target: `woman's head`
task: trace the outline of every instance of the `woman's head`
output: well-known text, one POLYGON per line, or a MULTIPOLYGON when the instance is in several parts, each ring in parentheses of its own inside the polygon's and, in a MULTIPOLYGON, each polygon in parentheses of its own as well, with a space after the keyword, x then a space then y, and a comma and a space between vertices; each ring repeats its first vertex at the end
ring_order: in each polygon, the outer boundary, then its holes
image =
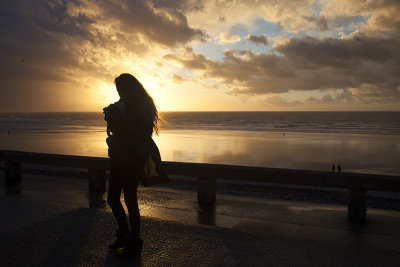
POLYGON ((128 110, 133 112, 138 113, 148 119, 153 121, 153 129, 158 135, 158 127, 157 127, 159 119, 157 109, 152 98, 148 93, 140 82, 132 75, 127 73, 124 73, 115 78, 115 82, 116 88, 122 101, 126 104, 128 110))
POLYGON ((141 83, 133 76, 132 75, 127 73, 124 73, 115 78, 115 80, 116 88, 122 100, 125 100, 129 102, 135 101, 139 101, 144 98, 148 95, 141 83))

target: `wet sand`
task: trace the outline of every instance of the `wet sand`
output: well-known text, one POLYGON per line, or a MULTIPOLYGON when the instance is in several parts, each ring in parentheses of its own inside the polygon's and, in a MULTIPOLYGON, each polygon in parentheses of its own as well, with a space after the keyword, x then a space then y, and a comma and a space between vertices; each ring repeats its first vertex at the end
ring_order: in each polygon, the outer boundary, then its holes
MULTIPOLYGON (((279 168, 300 169, 330 171, 332 164, 341 165, 343 171, 395 175, 400 175, 400 136, 394 135, 372 135, 328 133, 267 132, 206 130, 200 131, 190 130, 163 130, 160 135, 154 138, 160 149, 163 160, 168 161, 208 163, 279 168)), ((107 147, 105 142, 106 134, 101 131, 94 131, 82 132, 78 131, 70 133, 34 133, 0 134, 0 149, 6 149, 35 152, 107 157, 107 147)))

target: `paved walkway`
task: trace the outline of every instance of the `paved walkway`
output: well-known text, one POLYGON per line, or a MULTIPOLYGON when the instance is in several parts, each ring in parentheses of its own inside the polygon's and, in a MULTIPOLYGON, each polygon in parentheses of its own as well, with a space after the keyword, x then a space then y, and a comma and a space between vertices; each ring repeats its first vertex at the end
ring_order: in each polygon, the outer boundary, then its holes
POLYGON ((115 220, 103 200, 104 196, 88 198, 86 179, 70 177, 54 177, 34 174, 24 175, 21 187, 5 187, 3 183, 4 179, 1 173, 0 180, 0 266, 169 266, 321 266, 398 266, 400 262, 400 212, 374 209, 368 210, 368 222, 361 226, 348 223, 346 217, 346 208, 342 206, 317 204, 309 202, 298 202, 271 200, 252 197, 242 197, 230 195, 217 195, 217 206, 213 209, 202 209, 197 206, 196 191, 170 188, 141 188, 139 194, 142 217, 142 233, 144 241, 144 250, 140 259, 122 260, 117 257, 116 252, 107 250, 107 244, 114 239, 115 220))

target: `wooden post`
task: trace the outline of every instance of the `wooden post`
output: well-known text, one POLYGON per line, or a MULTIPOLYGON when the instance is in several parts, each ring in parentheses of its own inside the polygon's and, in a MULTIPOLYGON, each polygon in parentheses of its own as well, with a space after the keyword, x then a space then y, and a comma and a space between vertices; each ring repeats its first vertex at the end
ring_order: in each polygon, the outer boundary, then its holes
POLYGON ((106 190, 106 171, 104 170, 94 169, 90 169, 88 170, 89 182, 89 192, 105 192, 106 190))
POLYGON ((4 163, 5 175, 5 179, 6 183, 13 183, 11 184, 20 183, 21 181, 21 163, 19 162, 15 162, 7 160, 5 160, 4 163))
POLYGON ((214 205, 216 201, 216 179, 208 178, 199 178, 198 176, 197 180, 197 184, 198 202, 201 205, 214 205))
POLYGON ((366 190, 361 188, 349 188, 348 195, 348 218, 350 221, 357 222, 364 222, 366 218, 366 190))

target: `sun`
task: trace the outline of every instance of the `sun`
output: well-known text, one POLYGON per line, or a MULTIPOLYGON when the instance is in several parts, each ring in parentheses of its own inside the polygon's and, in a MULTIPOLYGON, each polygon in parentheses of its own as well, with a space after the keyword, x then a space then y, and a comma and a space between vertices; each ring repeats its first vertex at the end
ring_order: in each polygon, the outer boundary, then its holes
POLYGON ((113 83, 99 82, 99 84, 95 86, 96 102, 104 106, 109 105, 107 104, 113 103, 119 100, 119 96, 114 84, 113 83))

